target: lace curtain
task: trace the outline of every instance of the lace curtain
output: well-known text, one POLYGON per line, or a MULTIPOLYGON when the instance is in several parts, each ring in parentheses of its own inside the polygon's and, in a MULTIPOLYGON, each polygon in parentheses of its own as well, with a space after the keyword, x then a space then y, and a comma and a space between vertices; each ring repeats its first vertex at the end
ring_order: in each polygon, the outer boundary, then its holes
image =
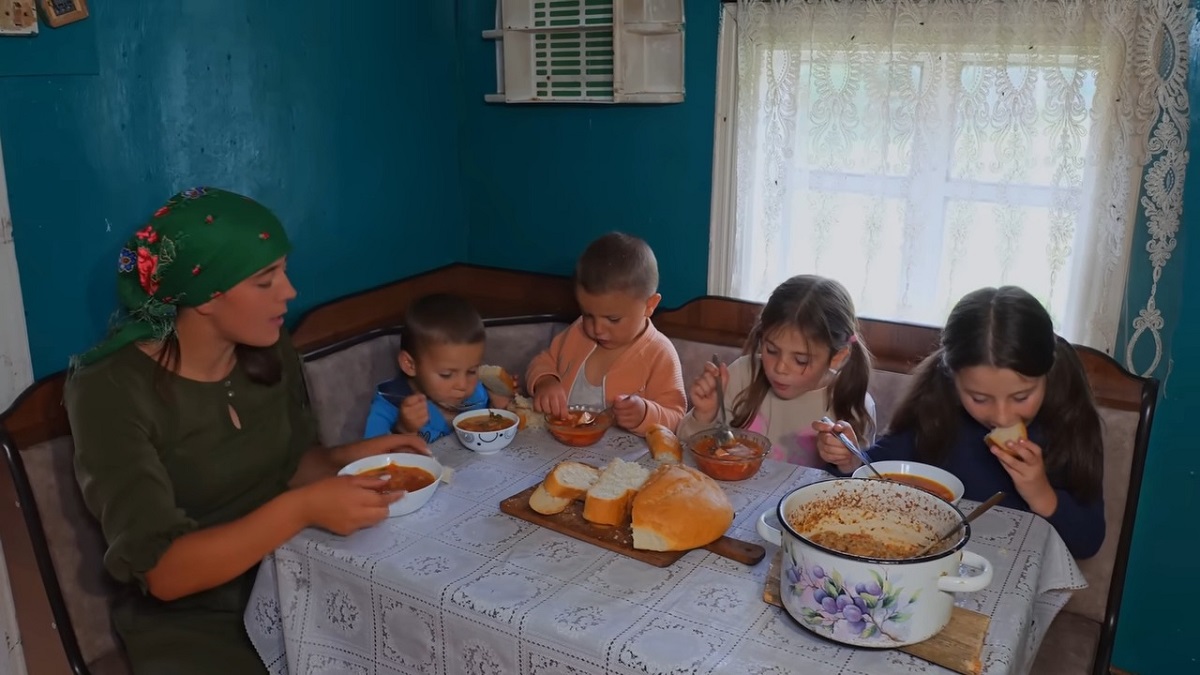
MULTIPOLYGON (((1178 231, 1187 130, 1187 38, 1192 13, 1186 0, 740 0, 734 33, 724 26, 722 50, 736 52, 736 66, 723 54, 723 78, 736 73, 734 114, 728 128, 732 169, 725 213, 715 208, 710 291, 762 301, 786 277, 808 271, 839 279, 853 292, 860 315, 938 325, 961 295, 985 285, 1019 284, 1043 300, 1066 338, 1113 353, 1120 327, 1133 229, 1142 217, 1151 235, 1147 249, 1156 278, 1169 257, 1178 231)), ((1139 326, 1157 341, 1163 323, 1151 297, 1128 299, 1143 308, 1139 326)))

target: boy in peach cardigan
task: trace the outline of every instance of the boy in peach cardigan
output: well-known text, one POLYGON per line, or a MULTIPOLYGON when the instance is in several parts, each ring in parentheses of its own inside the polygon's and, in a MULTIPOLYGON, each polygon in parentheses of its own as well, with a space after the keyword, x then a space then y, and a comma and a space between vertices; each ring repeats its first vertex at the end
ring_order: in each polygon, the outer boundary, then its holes
POLYGON ((532 360, 525 376, 537 411, 564 418, 569 405, 611 406, 616 425, 642 436, 656 423, 674 430, 685 412, 686 402, 681 365, 673 343, 656 329, 650 318, 662 298, 657 291, 658 277, 656 257, 645 240, 614 231, 590 243, 576 264, 575 292, 582 316, 552 340, 550 347, 532 360))

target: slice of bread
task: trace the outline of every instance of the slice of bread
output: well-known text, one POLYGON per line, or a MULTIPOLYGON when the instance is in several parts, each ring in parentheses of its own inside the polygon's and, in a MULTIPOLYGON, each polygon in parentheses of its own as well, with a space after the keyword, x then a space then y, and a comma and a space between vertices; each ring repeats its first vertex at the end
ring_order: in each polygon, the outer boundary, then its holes
POLYGON ((584 496, 588 489, 595 484, 600 475, 600 470, 592 466, 573 461, 565 461, 557 465, 546 477, 543 482, 530 497, 530 506, 534 511, 546 515, 561 513, 571 502, 584 496))
POLYGON ((662 424, 655 424, 647 430, 646 438, 652 457, 660 463, 680 463, 682 459, 682 448, 680 440, 672 430, 662 424))
POLYGON ((516 380, 503 367, 495 365, 481 365, 477 372, 481 382, 488 391, 501 396, 512 397, 516 392, 516 380))
POLYGON ((629 518, 632 499, 649 477, 649 470, 638 464, 615 458, 606 467, 601 474, 599 479, 587 492, 582 515, 584 519, 595 524, 609 526, 623 525, 629 518))
POLYGON ((995 447, 1006 452, 1011 452, 1005 445, 1009 441, 1028 439, 1027 430, 1022 421, 1010 426, 993 429, 984 439, 987 444, 995 447))

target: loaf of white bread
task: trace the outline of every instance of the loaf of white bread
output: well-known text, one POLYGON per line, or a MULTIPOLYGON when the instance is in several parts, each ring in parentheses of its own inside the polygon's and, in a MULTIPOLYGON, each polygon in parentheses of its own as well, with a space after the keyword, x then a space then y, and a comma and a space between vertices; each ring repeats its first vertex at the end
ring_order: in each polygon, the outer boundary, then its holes
POLYGON ((653 458, 660 463, 678 463, 682 461, 682 445, 680 440, 670 428, 660 424, 655 424, 650 427, 646 434, 647 443, 653 458))
POLYGON ((710 477, 694 468, 680 464, 664 464, 657 468, 634 498, 632 506, 632 532, 634 548, 659 551, 689 550, 707 545, 723 536, 733 521, 734 513, 732 505, 722 488, 710 477))
POLYGON ((643 466, 617 459, 611 461, 603 471, 582 463, 569 461, 558 464, 529 498, 532 510, 548 515, 563 512, 575 499, 584 498, 583 519, 604 526, 623 526, 632 518, 633 546, 638 549, 663 551, 686 550, 704 546, 721 537, 732 523, 734 509, 720 486, 705 474, 683 464, 663 464, 652 473, 643 466))

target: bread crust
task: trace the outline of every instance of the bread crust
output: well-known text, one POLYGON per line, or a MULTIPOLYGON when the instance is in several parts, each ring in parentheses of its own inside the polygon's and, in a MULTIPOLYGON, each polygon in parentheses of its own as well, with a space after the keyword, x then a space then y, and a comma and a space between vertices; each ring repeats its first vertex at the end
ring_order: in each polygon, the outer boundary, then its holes
POLYGON ((711 478, 698 470, 681 464, 663 464, 655 471, 634 498, 632 504, 632 532, 634 549, 664 551, 688 550, 705 546, 720 538, 732 524, 734 513, 732 505, 723 489, 711 478))
POLYGON ((478 370, 478 375, 485 388, 490 392, 505 397, 512 397, 516 392, 516 379, 502 367, 497 365, 481 365, 478 370))
POLYGON ((653 458, 660 463, 682 463, 682 444, 674 432, 666 426, 659 424, 654 424, 648 430, 646 436, 647 442, 653 458))

